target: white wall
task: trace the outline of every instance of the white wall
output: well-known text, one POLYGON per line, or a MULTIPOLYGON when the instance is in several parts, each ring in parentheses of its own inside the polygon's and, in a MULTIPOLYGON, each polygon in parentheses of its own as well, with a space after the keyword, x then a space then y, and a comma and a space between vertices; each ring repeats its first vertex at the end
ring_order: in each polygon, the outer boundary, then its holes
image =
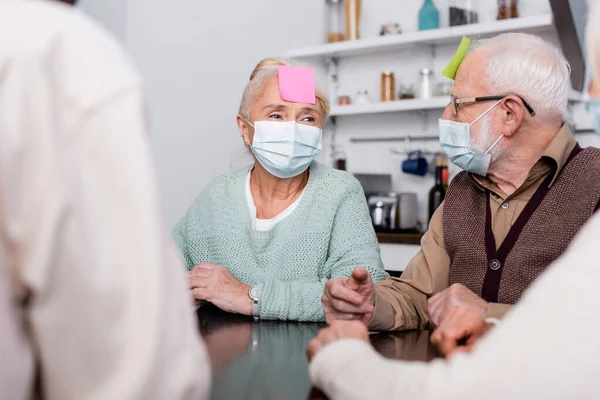
POLYGON ((256 0, 249 1, 130 0, 128 14, 128 45, 147 81, 151 109, 152 139, 169 224, 173 224, 181 217, 200 191, 214 177, 248 164, 252 161, 243 149, 235 119, 243 90, 256 63, 265 57, 283 55, 287 48, 320 42, 323 32, 323 2, 319 0, 304 1, 256 0))
POLYGON ((77 5, 78 8, 104 25, 106 29, 112 33, 124 44, 126 40, 127 16, 127 0, 80 0, 77 5))
MULTIPOLYGON (((324 39, 324 0, 266 0, 209 2, 189 0, 82 0, 81 8, 104 21, 108 28, 124 40, 146 79, 151 112, 152 140, 169 227, 179 219, 203 187, 213 178, 234 168, 239 168, 251 160, 243 150, 235 122, 236 113, 243 88, 254 65, 263 57, 285 55, 288 49, 321 43, 324 39), (127 18, 123 29, 123 14, 127 18)), ((396 191, 417 191, 420 202, 420 220, 425 223, 427 212, 427 193, 433 182, 432 177, 420 178, 404 174, 399 170, 403 157, 391 154, 390 148, 404 150, 403 144, 349 144, 351 137, 410 135, 436 135, 439 112, 430 111, 425 121, 416 113, 408 113, 338 118, 338 137, 348 156, 348 169, 353 172, 392 173, 396 191)), ((379 97, 380 72, 389 69, 395 72, 397 83, 418 83, 418 69, 431 66, 440 71, 455 51, 456 44, 436 47, 436 58, 431 60, 429 47, 417 46, 389 54, 343 59, 340 65, 341 92, 352 95, 359 89, 366 88, 374 99, 379 97)), ((363 37, 377 36, 380 23, 399 22, 405 32, 417 30, 417 13, 423 1, 365 0, 361 28, 363 37)), ((418 246, 383 245, 382 252, 386 268, 401 269, 417 250, 418 246)), ((549 0, 530 0, 520 3, 522 16, 550 12, 549 0)), ((496 0, 479 1, 486 6, 479 11, 481 21, 495 20, 496 0)), ((447 25, 447 0, 434 0, 441 12, 442 25, 447 25)), ((584 144, 600 144, 598 140, 588 134, 579 138, 584 144)), ((430 142, 423 147, 433 151, 440 150, 436 142, 430 142)), ((577 120, 585 120, 584 113, 577 110, 577 120)), ((330 163, 328 150, 320 159, 330 163)), ((547 39, 555 41, 554 35, 546 35, 547 39)), ((323 71, 322 65, 314 65, 323 71)))

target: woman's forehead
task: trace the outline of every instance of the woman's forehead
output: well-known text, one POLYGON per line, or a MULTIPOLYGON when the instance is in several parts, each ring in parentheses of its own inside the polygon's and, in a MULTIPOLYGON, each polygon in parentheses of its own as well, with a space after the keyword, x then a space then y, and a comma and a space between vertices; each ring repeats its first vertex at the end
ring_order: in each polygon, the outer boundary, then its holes
POLYGON ((316 100, 315 104, 290 102, 283 100, 280 93, 278 76, 272 76, 265 84, 262 91, 255 99, 251 107, 252 111, 262 111, 264 107, 268 107, 271 105, 276 105, 290 109, 294 109, 298 110, 305 109, 313 109, 318 112, 322 113, 323 111, 320 102, 316 100))

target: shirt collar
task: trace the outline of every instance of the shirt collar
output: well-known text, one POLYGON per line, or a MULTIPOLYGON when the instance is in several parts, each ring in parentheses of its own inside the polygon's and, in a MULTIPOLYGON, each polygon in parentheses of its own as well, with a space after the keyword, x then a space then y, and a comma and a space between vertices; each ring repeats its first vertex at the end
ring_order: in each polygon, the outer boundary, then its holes
MULTIPOLYGON (((555 170, 554 176, 550 184, 551 187, 567 162, 570 155, 577 143, 568 125, 564 123, 539 160, 529 172, 528 176, 522 187, 515 193, 520 192, 524 186, 528 186, 537 180, 540 176, 545 174, 549 170, 555 170)), ((479 176, 474 174, 470 174, 472 178, 479 188, 483 190, 490 190, 498 194, 502 197, 506 197, 499 189, 497 185, 488 178, 479 176)))

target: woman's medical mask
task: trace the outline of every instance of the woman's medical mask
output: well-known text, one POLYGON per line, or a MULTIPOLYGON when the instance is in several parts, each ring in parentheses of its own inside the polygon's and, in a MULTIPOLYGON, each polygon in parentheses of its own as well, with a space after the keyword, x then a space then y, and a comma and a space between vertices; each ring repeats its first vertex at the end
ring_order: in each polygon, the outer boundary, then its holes
POLYGON ((254 127, 255 131, 251 149, 256 158, 269 173, 280 178, 289 178, 299 175, 307 169, 322 149, 322 130, 316 127, 302 124, 292 121, 288 122, 268 121, 256 121, 254 125, 247 121, 249 125, 254 127))
POLYGON ((470 127, 478 121, 501 102, 501 99, 489 108, 470 124, 441 119, 439 120, 440 142, 442 149, 447 155, 452 163, 464 170, 482 176, 486 176, 488 171, 491 160, 490 152, 505 135, 500 136, 485 153, 474 152, 471 148, 471 138, 470 127))

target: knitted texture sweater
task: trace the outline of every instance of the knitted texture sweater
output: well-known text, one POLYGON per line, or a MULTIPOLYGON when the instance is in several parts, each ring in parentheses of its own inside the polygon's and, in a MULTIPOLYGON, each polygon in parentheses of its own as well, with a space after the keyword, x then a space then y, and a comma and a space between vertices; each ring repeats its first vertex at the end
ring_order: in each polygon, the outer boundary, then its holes
POLYGON ((362 188, 356 179, 346 172, 335 170, 313 162, 310 168, 310 175, 301 200, 294 212, 280 222, 270 231, 263 232, 251 230, 251 218, 245 195, 245 179, 250 167, 216 178, 199 196, 175 227, 173 236, 189 270, 203 261, 227 267, 235 278, 248 285, 257 285, 261 319, 307 321, 324 321, 321 299, 325 282, 331 277, 348 277, 356 266, 361 266, 367 269, 376 283, 388 277, 382 266, 379 248, 362 188))

